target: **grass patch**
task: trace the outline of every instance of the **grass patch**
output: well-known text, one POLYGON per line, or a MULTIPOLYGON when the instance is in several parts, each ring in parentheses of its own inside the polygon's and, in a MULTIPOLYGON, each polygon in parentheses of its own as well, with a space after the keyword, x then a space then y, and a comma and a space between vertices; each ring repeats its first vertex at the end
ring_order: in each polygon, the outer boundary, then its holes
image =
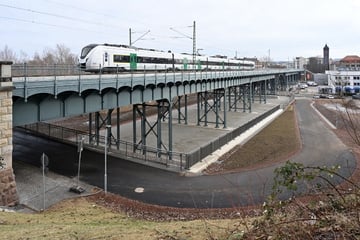
POLYGON ((31 214, 25 213, 14 213, 0 212, 0 239, 49 239, 53 240, 58 239, 125 239, 129 240, 148 239, 209 239, 210 236, 219 239, 226 238, 231 231, 235 230, 239 230, 239 219, 226 220, 206 220, 178 221, 158 222, 142 220, 129 217, 124 213, 113 212, 93 202, 87 198, 77 198, 75 199, 65 200, 42 213, 31 214))
POLYGON ((236 147, 230 152, 226 154, 219 159, 221 164, 214 163, 217 167, 211 166, 216 171, 229 171, 261 164, 266 164, 275 161, 284 160, 299 150, 300 146, 300 142, 296 120, 294 107, 293 105, 288 108, 276 119, 269 125, 243 145, 240 145, 236 147))

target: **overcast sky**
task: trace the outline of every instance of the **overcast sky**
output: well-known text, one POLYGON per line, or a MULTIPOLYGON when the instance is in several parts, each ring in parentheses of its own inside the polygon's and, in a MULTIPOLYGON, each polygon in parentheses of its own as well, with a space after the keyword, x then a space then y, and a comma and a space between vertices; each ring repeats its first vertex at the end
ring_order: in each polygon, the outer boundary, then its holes
POLYGON ((63 44, 71 49, 72 53, 79 54, 83 46, 92 43, 106 43, 129 44, 129 28, 133 30, 132 37, 133 41, 150 30, 141 40, 135 42, 134 46, 177 52, 192 52, 192 24, 196 20, 196 46, 201 54, 212 55, 219 54, 234 57, 236 53, 238 57, 269 57, 273 60, 280 60, 291 61, 294 57, 301 56, 305 57, 322 56, 322 49, 326 43, 330 49, 330 58, 340 58, 351 54, 360 55, 360 0, 300 0, 296 1, 284 0, 138 0, 131 1, 111 0, 0 0, 0 50, 6 45, 19 54, 22 49, 31 58, 35 52, 42 53, 45 48, 53 48, 58 44, 63 44))

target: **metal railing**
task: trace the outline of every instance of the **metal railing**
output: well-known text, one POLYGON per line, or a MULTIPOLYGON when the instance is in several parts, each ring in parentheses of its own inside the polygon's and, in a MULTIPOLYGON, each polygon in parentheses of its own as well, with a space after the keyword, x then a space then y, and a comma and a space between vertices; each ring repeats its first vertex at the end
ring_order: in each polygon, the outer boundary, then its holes
POLYGON ((41 76, 50 76, 77 75, 82 74, 80 75, 88 74, 90 74, 89 73, 81 71, 78 65, 68 64, 59 64, 39 65, 35 65, 24 63, 22 64, 13 64, 11 67, 12 73, 12 77, 20 77, 41 76))
MULTIPOLYGON (((257 74, 261 75, 269 73, 269 74, 282 73, 294 71, 299 71, 295 69, 256 69, 252 70, 234 69, 199 69, 195 70, 191 69, 190 70, 182 69, 173 69, 165 67, 166 68, 158 68, 155 64, 155 67, 151 69, 144 67, 143 69, 131 70, 127 70, 125 71, 119 67, 112 69, 111 74, 124 73, 142 73, 144 74, 160 72, 169 74, 169 78, 171 78, 170 74, 177 73, 194 73, 201 78, 205 77, 226 77, 239 76, 238 72, 243 74, 241 75, 252 75, 257 74)), ((21 64, 13 64, 11 67, 12 77, 25 77, 48 76, 56 76, 79 75, 98 75, 109 74, 108 71, 103 72, 100 65, 99 71, 96 73, 87 72, 80 68, 80 66, 75 64, 57 64, 39 65, 33 64, 23 63, 21 64)))
POLYGON ((95 149, 103 151, 106 142, 107 142, 109 153, 132 160, 137 160, 157 164, 169 168, 177 169, 181 171, 185 169, 189 164, 185 162, 187 158, 185 153, 173 152, 163 150, 152 147, 116 139, 112 138, 108 138, 108 141, 105 141, 105 136, 97 136, 94 134, 90 134, 86 132, 68 128, 43 122, 36 122, 38 123, 28 124, 21 127, 36 134, 39 134, 54 139, 76 145, 81 141, 83 141, 83 146, 89 149, 95 149))

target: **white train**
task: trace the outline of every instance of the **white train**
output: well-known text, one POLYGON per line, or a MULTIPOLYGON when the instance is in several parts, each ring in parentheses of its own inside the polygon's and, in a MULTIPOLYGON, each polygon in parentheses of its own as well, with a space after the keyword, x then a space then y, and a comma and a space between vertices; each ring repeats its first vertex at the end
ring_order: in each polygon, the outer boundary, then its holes
POLYGON ((255 63, 249 60, 229 59, 222 57, 209 57, 200 55, 196 56, 196 63, 194 67, 193 63, 193 56, 189 54, 180 54, 149 49, 136 48, 123 45, 105 44, 91 44, 84 47, 79 58, 79 64, 81 69, 88 72, 110 72, 134 70, 174 70, 193 70, 195 66, 196 70, 199 70, 251 70, 255 69, 255 63))

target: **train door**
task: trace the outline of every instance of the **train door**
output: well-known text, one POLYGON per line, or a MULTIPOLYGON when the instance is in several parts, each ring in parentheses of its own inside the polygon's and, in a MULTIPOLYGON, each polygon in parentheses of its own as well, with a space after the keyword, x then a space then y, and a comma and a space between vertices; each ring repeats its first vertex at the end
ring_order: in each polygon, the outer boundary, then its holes
POLYGON ((130 70, 137 70, 137 54, 131 53, 130 54, 130 70))
POLYGON ((103 65, 102 63, 103 67, 104 68, 109 67, 109 55, 106 51, 103 56, 103 65))
POLYGON ((202 69, 201 61, 199 60, 197 60, 197 69, 200 70, 202 69))
POLYGON ((184 58, 183 61, 183 69, 186 70, 188 69, 188 62, 187 58, 184 58))
POLYGON ((175 71, 175 64, 174 53, 172 53, 172 70, 175 71))

